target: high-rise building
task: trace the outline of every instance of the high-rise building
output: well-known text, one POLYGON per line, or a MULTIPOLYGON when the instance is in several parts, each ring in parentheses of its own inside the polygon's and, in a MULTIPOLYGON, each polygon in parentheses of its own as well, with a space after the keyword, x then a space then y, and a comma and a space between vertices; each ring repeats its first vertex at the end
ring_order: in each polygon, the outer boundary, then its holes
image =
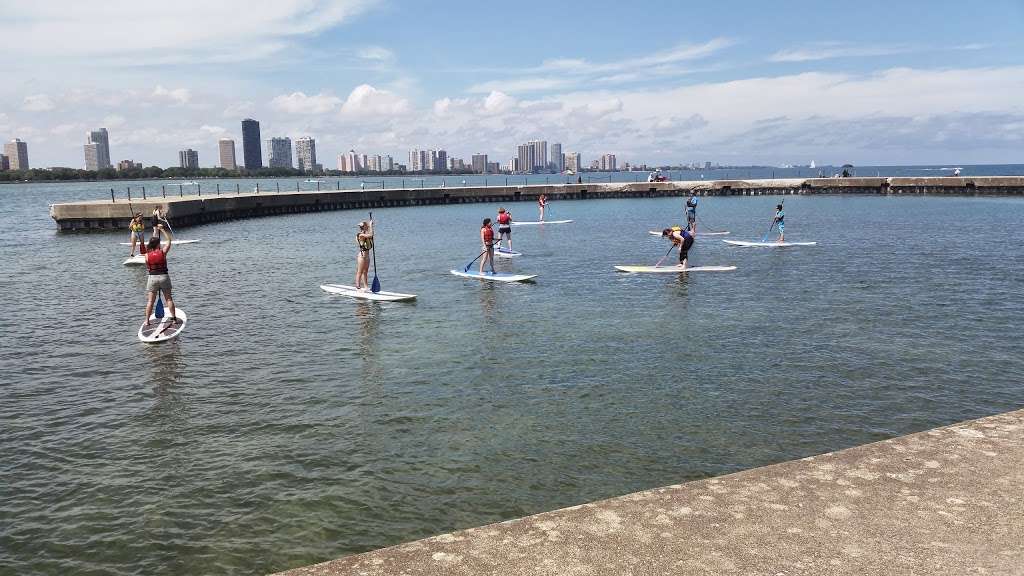
POLYGON ((295 152, 297 167, 300 171, 309 172, 314 170, 317 163, 315 139, 308 137, 301 137, 296 140, 295 152))
POLYGON ((603 154, 600 159, 600 169, 606 171, 616 171, 616 156, 613 154, 603 154))
POLYGON ((84 148, 85 156, 85 169, 93 171, 103 169, 111 168, 108 131, 104 128, 87 132, 87 141, 84 148))
POLYGON ((229 170, 237 170, 237 166, 235 150, 235 140, 228 138, 221 138, 219 141, 219 153, 220 167, 229 170))
POLYGON ((536 154, 539 148, 531 143, 526 144, 522 144, 517 147, 517 156, 518 162, 516 171, 519 172, 526 173, 533 172, 536 164, 536 154))
POLYGON ((29 165, 27 147, 27 143, 17 138, 5 144, 4 153, 8 158, 10 170, 29 170, 29 165))
POLYGON ((492 174, 496 174, 501 172, 500 164, 497 162, 487 162, 487 173, 492 174))
POLYGON ((290 138, 286 137, 272 137, 266 141, 267 143, 268 166, 272 168, 293 168, 292 155, 292 147, 290 138))
POLYGON ((262 158, 260 128, 259 122, 255 120, 247 118, 242 121, 243 157, 244 165, 246 169, 251 170, 262 168, 262 158))
POLYGON ((576 152, 570 152, 565 154, 565 170, 569 171, 570 170, 575 173, 579 172, 583 168, 580 153, 576 152))
POLYGON ((448 164, 448 156, 446 150, 442 149, 432 153, 433 164, 431 170, 440 172, 447 170, 448 164))
POLYGON ((131 160, 122 160, 117 163, 116 168, 117 171, 122 171, 142 168, 142 163, 131 160))
POLYGON ((0 154, 0 171, 6 171, 10 169, 10 160, 8 156, 4 154, 0 154))
POLYGON ((557 173, 560 173, 564 171, 564 157, 562 151, 562 147, 560 143, 555 143, 551 145, 550 153, 551 151, 551 160, 549 165, 552 170, 557 173))
POLYGON ((339 155, 338 160, 338 169, 343 172, 356 173, 366 168, 360 164, 360 156, 352 150, 348 151, 350 152, 339 155))
POLYGON ((189 149, 179 151, 178 155, 179 157, 179 167, 187 169, 199 169, 198 152, 189 148, 189 149))
POLYGON ((381 167, 381 171, 388 172, 396 169, 393 158, 389 155, 385 155, 382 159, 381 167))
POLYGON ((473 154, 471 160, 473 173, 484 174, 488 172, 488 154, 473 154))
POLYGON ((521 162, 519 157, 514 157, 510 160, 509 167, 509 172, 513 173, 517 173, 521 171, 521 162))
POLYGON ((527 143, 533 150, 533 167, 524 168, 523 172, 546 172, 548 168, 548 155, 547 142, 542 140, 532 140, 527 143))

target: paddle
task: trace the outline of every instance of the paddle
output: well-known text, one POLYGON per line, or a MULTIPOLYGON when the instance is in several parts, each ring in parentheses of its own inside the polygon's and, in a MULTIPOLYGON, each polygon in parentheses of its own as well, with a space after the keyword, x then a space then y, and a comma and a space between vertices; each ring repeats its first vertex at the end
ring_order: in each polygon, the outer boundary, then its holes
POLYGON ((161 295, 158 291, 158 296, 156 304, 155 311, 154 315, 158 320, 163 318, 165 314, 161 295))
MULTIPOLYGON (((371 251, 373 263, 374 271, 374 277, 371 284, 371 292, 376 293, 380 292, 381 286, 377 274, 375 259, 375 245, 376 243, 374 238, 371 245, 371 251)), ((371 210, 370 215, 371 227, 373 219, 371 210)))
POLYGON ((666 253, 655 265, 656 268, 660 266, 664 259, 668 257, 668 256, 672 251, 674 249, 678 246, 673 242, 669 249, 666 253))
MULTIPOLYGON (((474 263, 478 260, 485 254, 487 253, 487 250, 485 250, 482 252, 464 267, 464 272, 468 272, 469 269, 472 265, 474 263)), ((493 245, 490 247, 493 248, 493 245)))

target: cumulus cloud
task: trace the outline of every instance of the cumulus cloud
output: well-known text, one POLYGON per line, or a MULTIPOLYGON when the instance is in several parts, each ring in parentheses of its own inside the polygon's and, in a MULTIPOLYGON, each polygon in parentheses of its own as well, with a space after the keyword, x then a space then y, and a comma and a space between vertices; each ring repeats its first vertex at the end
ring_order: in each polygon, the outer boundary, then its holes
POLYGON ((323 114, 332 111, 341 103, 341 99, 333 95, 324 93, 308 96, 302 92, 296 92, 286 95, 280 95, 271 100, 271 106, 275 109, 290 114, 323 114))
POLYGON ((379 46, 367 46, 357 51, 358 57, 365 60, 378 61, 389 61, 394 60, 394 53, 389 49, 379 46))
POLYGON ((366 117, 374 115, 392 116, 403 114, 409 111, 410 107, 409 101, 386 90, 380 90, 368 84, 363 84, 353 89, 341 108, 341 115, 346 116, 361 116, 366 117))
POLYGON ((516 99, 500 91, 491 91, 489 95, 483 100, 483 111, 490 113, 499 113, 504 112, 516 106, 516 99))
POLYGON ((228 105, 222 112, 222 116, 227 117, 246 117, 252 114, 255 110, 255 104, 250 101, 243 101, 241 102, 236 102, 228 105))
POLYGON ((181 105, 187 104, 191 99, 191 94, 190 90, 185 88, 168 89, 158 84, 150 95, 155 100, 181 105))
POLYGON ((55 106, 53 101, 47 94, 39 94, 35 95, 25 96, 23 102, 22 109, 26 111, 37 112, 54 110, 55 106))

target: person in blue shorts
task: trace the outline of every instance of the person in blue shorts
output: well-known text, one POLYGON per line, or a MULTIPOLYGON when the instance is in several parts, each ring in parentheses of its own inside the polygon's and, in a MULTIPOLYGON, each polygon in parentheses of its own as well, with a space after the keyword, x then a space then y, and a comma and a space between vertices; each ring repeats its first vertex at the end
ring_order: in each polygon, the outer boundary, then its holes
POLYGON ((780 234, 778 242, 784 242, 784 216, 783 205, 779 204, 777 207, 777 211, 774 219, 774 223, 776 223, 780 234))

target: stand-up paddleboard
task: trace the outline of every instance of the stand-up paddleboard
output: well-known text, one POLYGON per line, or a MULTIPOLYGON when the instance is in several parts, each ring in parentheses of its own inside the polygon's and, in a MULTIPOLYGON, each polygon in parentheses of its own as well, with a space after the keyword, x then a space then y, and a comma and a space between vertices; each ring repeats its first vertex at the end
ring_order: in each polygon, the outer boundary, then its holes
POLYGON ((515 274, 502 272, 494 273, 486 272, 455 270, 450 271, 453 275, 490 281, 505 282, 519 282, 529 280, 538 276, 536 275, 515 274))
POLYGON ((506 248, 499 248, 494 251, 496 256, 504 258, 511 258, 515 257, 522 256, 522 253, 510 250, 506 248))
POLYGON ((705 266, 689 267, 683 268, 677 265, 671 266, 615 266, 616 269, 623 272, 636 273, 677 273, 700 272, 720 272, 737 270, 735 266, 705 266))
MULTIPOLYGON (((714 236, 727 235, 731 233, 728 231, 721 231, 717 232, 698 232, 697 235, 700 236, 714 236)), ((650 230, 648 234, 655 236, 662 236, 662 232, 658 231, 650 230)))
POLYGON ((568 220, 558 220, 536 221, 522 221, 512 222, 510 226, 544 225, 545 224, 560 224, 571 223, 574 221, 570 219, 568 220))
POLYGON ((723 240, 725 243, 738 246, 749 247, 783 247, 806 246, 813 246, 817 244, 816 242, 771 242, 749 241, 727 240, 723 240))
MULTIPOLYGON (((195 239, 179 240, 175 239, 173 242, 174 245, 183 244, 189 244, 198 242, 201 240, 195 239)), ((121 242, 118 244, 130 246, 132 244, 129 242, 121 242)))
POLYGON ((122 264, 126 266, 135 265, 146 265, 146 258, 144 254, 139 254, 132 257, 127 258, 122 264))
POLYGON ((176 319, 172 322, 169 312, 169 308, 165 310, 165 317, 157 319, 154 312, 150 317, 150 321, 149 326, 141 325, 138 332, 138 336, 139 340, 145 343, 157 343, 162 342, 176 338, 183 330, 187 322, 187 316, 183 309, 177 307, 175 311, 176 315, 176 319))
POLYGON ((382 291, 375 293, 369 290, 361 291, 352 286, 336 284, 330 284, 326 285, 320 285, 321 289, 327 292, 351 297, 361 299, 376 301, 407 301, 416 299, 416 295, 382 291))

